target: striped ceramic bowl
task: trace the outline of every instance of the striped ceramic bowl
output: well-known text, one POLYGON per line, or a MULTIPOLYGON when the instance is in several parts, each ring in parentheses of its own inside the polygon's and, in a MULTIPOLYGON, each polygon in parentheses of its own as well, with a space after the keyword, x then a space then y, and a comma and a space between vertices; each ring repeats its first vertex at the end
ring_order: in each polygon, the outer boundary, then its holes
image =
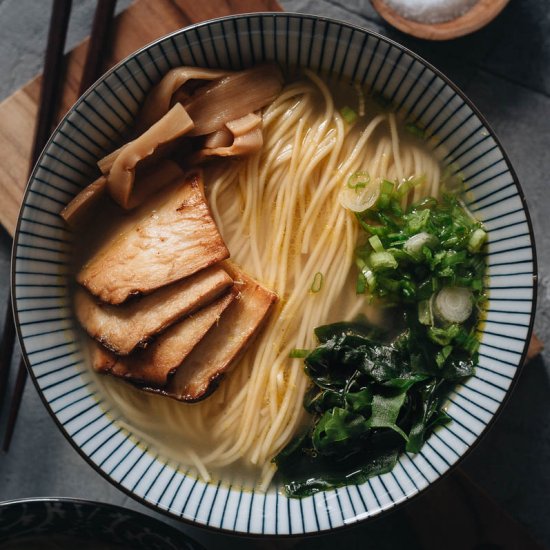
POLYGON ((464 95, 439 72, 410 51, 384 37, 344 23, 318 17, 290 14, 256 14, 224 18, 189 27, 155 42, 121 62, 92 87, 72 108, 50 139, 30 179, 19 218, 13 256, 13 298, 22 348, 36 387, 61 430, 89 464, 122 490, 140 501, 170 515, 207 526, 240 533, 272 535, 302 534, 329 530, 376 516, 421 492, 450 469, 470 450, 501 408, 524 358, 532 327, 535 302, 536 263, 533 233, 521 188, 507 158, 491 129, 464 95), (490 280, 486 322, 480 327, 481 347, 477 374, 451 394, 447 411, 454 421, 433 434, 418 455, 403 455, 395 470, 360 485, 325 492, 300 500, 288 499, 274 488, 265 494, 222 484, 209 484, 185 474, 175 463, 162 461, 149 443, 126 430, 101 398, 84 359, 70 307, 68 265, 71 238, 57 212, 93 177, 95 161, 113 148, 149 90, 168 69, 184 64, 238 69, 266 59, 276 60, 283 65, 300 65, 360 83, 388 98, 402 114, 439 137, 440 146, 446 149, 445 163, 458 163, 466 179, 469 206, 490 230, 487 257, 490 280))

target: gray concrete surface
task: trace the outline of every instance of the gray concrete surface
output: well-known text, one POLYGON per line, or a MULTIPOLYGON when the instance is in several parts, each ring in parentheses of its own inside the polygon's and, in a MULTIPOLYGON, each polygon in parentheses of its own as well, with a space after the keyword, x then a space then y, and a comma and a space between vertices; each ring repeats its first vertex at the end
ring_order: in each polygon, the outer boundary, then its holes
MULTIPOLYGON (((550 170, 550 13, 547 0, 513 0, 497 20, 474 35, 445 43, 430 43, 410 38, 387 26, 377 15, 367 0, 282 0, 285 9, 335 17, 368 27, 399 41, 424 56, 457 83, 480 109, 499 136, 519 176, 532 215, 538 250, 540 284, 536 329, 549 348, 543 355, 525 368, 506 408, 488 435, 463 463, 463 469, 515 518, 525 525, 530 533, 544 545, 550 547, 550 525, 547 514, 550 503, 550 409, 547 405, 550 397, 550 242, 546 237, 550 232, 548 189, 550 170)), ((27 384, 20 415, 10 454, 0 456, 0 500, 29 496, 60 495, 96 499, 145 511, 144 507, 125 496, 92 470, 67 443, 45 411, 32 384, 27 384)), ((0 0, 0 101, 40 71, 45 44, 51 2, 36 0, 0 0)), ((280 543, 277 547, 296 545, 301 548, 330 548, 336 540, 353 548, 417 548, 403 516, 399 513, 349 534, 319 539, 314 543, 280 543)), ((91 0, 76 0, 69 35, 69 47, 81 40, 89 31, 95 2, 91 0)), ((206 543, 209 548, 267 548, 263 543, 234 541, 184 526, 185 531, 206 543)), ((4 307, 9 281, 9 238, 0 231, 0 310, 4 307)), ((0 435, 3 431, 6 415, 5 404, 0 402, 3 410, 0 435)), ((127 4, 119 1, 119 10, 127 4)))

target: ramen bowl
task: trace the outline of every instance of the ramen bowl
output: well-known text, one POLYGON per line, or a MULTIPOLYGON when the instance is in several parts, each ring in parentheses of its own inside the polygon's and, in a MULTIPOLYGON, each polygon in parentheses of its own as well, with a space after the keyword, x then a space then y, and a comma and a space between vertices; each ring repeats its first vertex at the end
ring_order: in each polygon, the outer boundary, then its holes
POLYGON ((13 301, 21 346, 34 382, 45 405, 68 440, 92 467, 125 493, 156 510, 199 525, 246 535, 297 535, 324 532, 378 516, 422 492, 454 467, 477 442, 500 410, 517 376, 525 355, 532 328, 536 294, 536 262, 533 233, 523 194, 514 172, 493 131, 465 95, 442 74, 408 49, 368 30, 325 18, 296 14, 266 13, 223 18, 188 27, 158 40, 119 63, 77 101, 51 137, 30 178, 18 222, 13 255, 13 301), (300 500, 287 498, 276 485, 266 492, 250 491, 235 483, 205 482, 189 473, 187 466, 164 458, 147 438, 128 429, 115 409, 104 398, 91 372, 70 306, 69 260, 73 237, 59 216, 60 209, 94 177, 95 161, 114 148, 148 91, 166 71, 181 64, 239 69, 265 60, 275 60, 284 67, 297 65, 347 81, 354 80, 393 103, 397 111, 438 136, 438 144, 446 149, 445 164, 457 163, 464 175, 467 206, 487 227, 488 298, 483 323, 478 326, 481 343, 476 374, 450 394, 446 411, 453 421, 433 432, 418 455, 403 454, 392 472, 371 478, 365 483, 318 493, 300 500))

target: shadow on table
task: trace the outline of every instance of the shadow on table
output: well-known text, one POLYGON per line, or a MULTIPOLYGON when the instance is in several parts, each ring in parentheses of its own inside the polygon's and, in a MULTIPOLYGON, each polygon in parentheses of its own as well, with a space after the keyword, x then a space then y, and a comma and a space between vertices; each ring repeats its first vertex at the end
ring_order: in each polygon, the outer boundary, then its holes
POLYGON ((348 529, 327 537, 312 538, 289 547, 298 550, 317 550, 332 549, 336 545, 347 550, 394 550, 398 549, 419 550, 542 550, 542 546, 538 545, 521 525, 509 516, 462 472, 458 470, 438 483, 427 493, 416 498, 409 504, 383 518, 366 525, 348 529))

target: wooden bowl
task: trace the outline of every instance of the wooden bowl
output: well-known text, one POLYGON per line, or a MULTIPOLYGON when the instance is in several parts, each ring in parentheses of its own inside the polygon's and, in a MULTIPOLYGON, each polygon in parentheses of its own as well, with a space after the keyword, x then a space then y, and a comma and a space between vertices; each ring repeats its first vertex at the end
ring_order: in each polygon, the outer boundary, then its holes
POLYGON ((469 34, 481 28, 493 20, 504 8, 510 0, 480 0, 463 15, 455 19, 440 23, 425 24, 405 18, 386 4, 385 0, 371 0, 372 5, 380 15, 390 24, 403 32, 416 37, 429 40, 448 40, 469 34))

